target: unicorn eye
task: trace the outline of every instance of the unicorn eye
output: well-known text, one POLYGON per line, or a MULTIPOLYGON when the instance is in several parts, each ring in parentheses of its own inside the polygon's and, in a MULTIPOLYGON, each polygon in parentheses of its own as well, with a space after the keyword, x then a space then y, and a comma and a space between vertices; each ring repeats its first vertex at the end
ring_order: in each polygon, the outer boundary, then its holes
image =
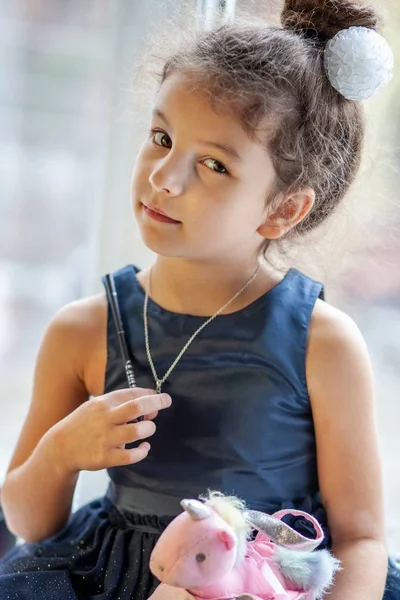
POLYGON ((203 553, 198 553, 196 556, 196 561, 200 563, 205 561, 206 559, 206 555, 203 553))

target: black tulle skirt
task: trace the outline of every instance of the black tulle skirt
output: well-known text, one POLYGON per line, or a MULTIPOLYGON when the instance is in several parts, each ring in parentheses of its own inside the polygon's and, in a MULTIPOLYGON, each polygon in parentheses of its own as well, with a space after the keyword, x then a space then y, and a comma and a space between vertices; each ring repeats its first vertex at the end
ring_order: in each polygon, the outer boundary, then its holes
POLYGON ((20 600, 24 599, 41 600, 47 599, 56 600, 146 600, 159 582, 149 572, 149 556, 161 532, 171 519, 157 517, 133 515, 122 515, 106 497, 92 502, 74 513, 68 525, 58 534, 38 544, 24 544, 13 549, 0 561, 0 600, 20 600))

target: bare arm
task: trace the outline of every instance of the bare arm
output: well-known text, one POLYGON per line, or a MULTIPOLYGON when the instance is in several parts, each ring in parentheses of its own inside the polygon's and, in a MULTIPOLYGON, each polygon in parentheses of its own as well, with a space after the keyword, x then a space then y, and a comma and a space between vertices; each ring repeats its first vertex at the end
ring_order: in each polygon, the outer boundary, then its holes
MULTIPOLYGON (((71 304, 60 311, 54 318, 47 329, 40 349, 35 370, 33 393, 30 408, 2 488, 2 504, 8 526, 12 532, 28 541, 37 541, 54 533, 65 524, 69 516, 78 474, 62 468, 63 463, 58 455, 54 425, 68 415, 88 399, 89 394, 85 384, 86 373, 89 357, 95 355, 102 337, 105 343, 106 312, 105 304, 95 298, 71 304)), ((106 351, 104 346, 104 363, 106 351)))
POLYGON ((103 395, 103 387, 106 358, 106 324, 107 306, 105 297, 98 296, 69 305, 58 314, 48 328, 39 355, 36 368, 32 403, 2 490, 2 502, 7 523, 12 532, 31 542, 39 541, 59 531, 68 519, 78 474, 82 470, 97 470, 136 463, 146 458, 151 444, 142 441, 153 435, 156 429, 153 420, 158 411, 170 407, 171 399, 167 394, 158 394, 153 390, 139 388, 118 390, 103 395), (132 447, 125 446, 136 441, 142 442, 132 447), (85 402, 89 395, 97 396, 89 402, 85 402))
POLYGON ((319 479, 322 499, 326 508, 333 542, 333 552, 342 562, 343 570, 337 576, 333 591, 328 597, 333 600, 382 600, 387 570, 387 559, 384 530, 381 472, 376 429, 372 371, 368 354, 362 336, 350 318, 319 301, 311 321, 307 362, 307 376, 313 412, 316 433, 319 479))

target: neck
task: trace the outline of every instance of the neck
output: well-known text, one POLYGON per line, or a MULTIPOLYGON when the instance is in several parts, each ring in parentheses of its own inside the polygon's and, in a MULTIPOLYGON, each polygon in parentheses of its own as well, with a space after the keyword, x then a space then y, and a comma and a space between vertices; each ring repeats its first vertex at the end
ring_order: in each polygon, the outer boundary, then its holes
MULTIPOLYGON (((174 259, 158 256, 151 269, 151 284, 150 295, 153 300, 168 310, 181 313, 202 316, 211 316, 235 295, 257 269, 257 259, 239 262, 236 260, 228 259, 219 263, 202 262, 180 259, 174 259)), ((231 312, 247 305, 252 295, 253 282, 224 312, 231 312)), ((145 280, 143 283, 147 288, 149 271, 147 271, 145 280)))

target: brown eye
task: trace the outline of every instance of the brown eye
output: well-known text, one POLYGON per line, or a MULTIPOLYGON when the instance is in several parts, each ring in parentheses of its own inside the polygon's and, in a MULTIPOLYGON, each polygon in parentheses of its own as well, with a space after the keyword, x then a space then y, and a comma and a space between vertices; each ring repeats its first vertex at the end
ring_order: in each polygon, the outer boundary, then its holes
POLYGON ((206 555, 203 553, 198 553, 196 556, 196 561, 200 563, 205 561, 206 559, 206 555))
POLYGON ((171 141, 168 135, 162 131, 154 130, 153 132, 152 130, 153 139, 154 143, 158 146, 169 148, 171 145, 171 141))
POLYGON ((203 164, 206 166, 211 170, 219 174, 223 175, 227 175, 228 171, 224 165, 220 162, 215 159, 211 158, 210 158, 203 160, 203 164))

